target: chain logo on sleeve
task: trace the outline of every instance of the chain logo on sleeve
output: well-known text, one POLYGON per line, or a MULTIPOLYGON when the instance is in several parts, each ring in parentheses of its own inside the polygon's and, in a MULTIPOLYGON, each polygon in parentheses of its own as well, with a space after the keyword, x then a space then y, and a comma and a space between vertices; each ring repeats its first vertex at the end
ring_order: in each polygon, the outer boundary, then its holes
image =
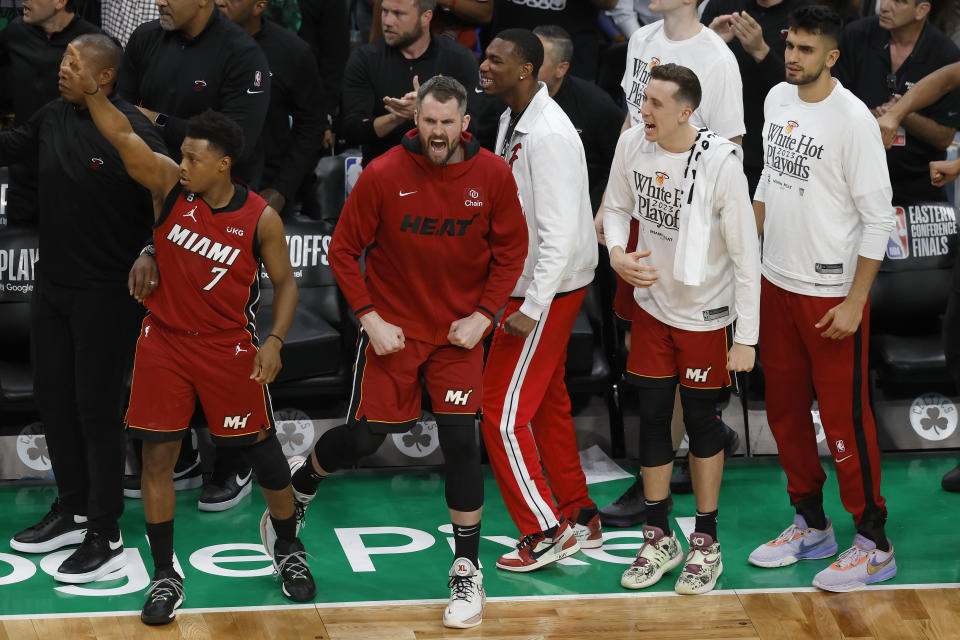
POLYGON ((790 120, 785 124, 770 123, 766 136, 766 152, 765 165, 782 176, 787 175, 806 182, 809 178, 811 168, 810 161, 822 159, 824 146, 816 143, 815 137, 800 133, 794 137, 794 132, 801 128, 798 122, 790 120))

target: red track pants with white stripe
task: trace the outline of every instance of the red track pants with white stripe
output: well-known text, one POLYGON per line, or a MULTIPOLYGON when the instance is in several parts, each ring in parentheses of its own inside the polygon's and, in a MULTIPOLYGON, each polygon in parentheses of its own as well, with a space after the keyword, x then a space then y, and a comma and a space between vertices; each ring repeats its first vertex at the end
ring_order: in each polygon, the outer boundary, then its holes
POLYGON ((869 321, 869 302, 865 305, 860 329, 853 335, 841 340, 826 339, 820 335, 825 329, 814 326, 829 309, 842 302, 842 298, 806 296, 783 290, 764 278, 762 282, 759 351, 766 382, 766 406, 769 424, 776 441, 782 466, 787 476, 789 496, 792 504, 820 495, 826 477, 820 462, 811 411, 815 389, 822 425, 834 460, 842 503, 858 525, 865 516, 869 522, 883 522, 886 518, 885 502, 880 492, 881 469, 875 422, 869 402, 867 379, 867 364, 869 321))
MULTIPOLYGON (((585 288, 555 298, 526 339, 506 334, 501 325, 497 327, 486 363, 483 383, 482 432, 491 465, 508 511, 523 536, 537 533, 558 524, 561 514, 569 518, 576 507, 595 508, 589 496, 578 453, 574 424, 570 411, 570 402, 564 380, 567 346, 573 325, 586 292, 585 288)), ((504 319, 520 309, 523 299, 510 299, 503 314, 504 319)))

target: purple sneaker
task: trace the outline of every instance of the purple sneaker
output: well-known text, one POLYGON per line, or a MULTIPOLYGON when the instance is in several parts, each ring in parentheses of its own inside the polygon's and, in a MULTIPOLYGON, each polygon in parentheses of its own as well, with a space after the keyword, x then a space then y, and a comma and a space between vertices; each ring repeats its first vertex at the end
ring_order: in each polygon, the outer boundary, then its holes
POLYGON ((755 566, 770 568, 787 566, 804 559, 821 559, 835 555, 838 547, 829 517, 825 529, 819 530, 808 526, 802 515, 795 514, 793 523, 776 538, 758 547, 750 554, 748 561, 755 566))
POLYGON ((893 544, 888 539, 889 551, 885 552, 878 549, 873 541, 857 533, 853 541, 853 546, 847 550, 833 563, 814 577, 813 585, 822 589, 835 592, 845 592, 860 589, 869 584, 885 581, 893 578, 898 574, 893 544))

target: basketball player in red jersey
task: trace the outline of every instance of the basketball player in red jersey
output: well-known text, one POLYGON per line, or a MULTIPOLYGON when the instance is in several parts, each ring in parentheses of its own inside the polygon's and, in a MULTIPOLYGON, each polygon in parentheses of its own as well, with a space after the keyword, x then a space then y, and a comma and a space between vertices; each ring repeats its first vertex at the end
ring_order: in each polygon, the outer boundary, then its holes
POLYGON ((153 193, 155 218, 154 239, 162 285, 144 300, 149 312, 139 336, 127 420, 130 436, 143 440, 142 490, 147 532, 155 565, 154 577, 140 619, 149 625, 170 623, 184 598, 182 578, 173 567, 173 521, 175 501, 171 475, 198 396, 216 444, 240 446, 259 480, 277 538, 270 550, 286 596, 295 601, 313 600, 316 590, 296 528, 288 464, 277 441, 267 386, 281 369, 280 349, 293 317, 298 296, 280 217, 260 196, 231 181, 231 166, 244 147, 242 132, 231 119, 210 110, 189 120, 182 148, 183 159, 179 166, 167 156, 155 153, 133 131, 126 117, 108 100, 97 79, 90 74, 76 49, 69 47, 60 80, 85 94, 85 103, 98 129, 118 150, 131 177, 153 193), (259 300, 258 271, 261 260, 274 286, 274 325, 260 347, 253 312, 259 300))

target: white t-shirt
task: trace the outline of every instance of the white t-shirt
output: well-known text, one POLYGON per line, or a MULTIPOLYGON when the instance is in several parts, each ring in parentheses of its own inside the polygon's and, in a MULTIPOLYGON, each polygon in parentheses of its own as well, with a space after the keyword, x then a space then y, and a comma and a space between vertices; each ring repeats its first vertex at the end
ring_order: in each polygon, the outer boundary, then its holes
POLYGON ((684 223, 686 200, 682 191, 683 177, 689 153, 670 153, 658 144, 647 142, 643 127, 634 127, 622 134, 615 153, 605 196, 604 229, 608 249, 618 246, 626 250, 631 216, 639 222, 638 251, 652 251, 643 263, 656 267, 659 280, 648 288, 634 288, 634 296, 639 306, 661 322, 677 328, 693 331, 716 330, 737 321, 735 341, 747 345, 756 345, 759 336, 760 260, 755 220, 741 161, 732 153, 721 163, 718 175, 708 177, 715 185, 705 281, 699 286, 686 285, 674 278, 674 261, 680 226, 684 223))
POLYGON ((701 84, 702 100, 688 121, 697 128, 706 127, 726 139, 745 134, 741 77, 736 60, 726 43, 709 28, 703 27, 697 35, 682 41, 674 41, 667 38, 664 32, 664 22, 660 21, 640 28, 629 39, 625 71, 621 83, 625 94, 632 127, 642 122, 640 112, 643 94, 650 77, 650 70, 658 64, 675 63, 688 67, 696 74, 701 84))
POLYGON ((799 98, 797 87, 784 82, 774 87, 765 99, 763 136, 764 168, 754 199, 765 203, 765 212, 762 273, 772 284, 795 293, 820 297, 845 297, 855 276, 858 255, 877 260, 883 260, 889 235, 895 223, 891 187, 881 135, 876 119, 859 99, 835 80, 836 86, 827 98, 817 103, 807 103, 799 98))

